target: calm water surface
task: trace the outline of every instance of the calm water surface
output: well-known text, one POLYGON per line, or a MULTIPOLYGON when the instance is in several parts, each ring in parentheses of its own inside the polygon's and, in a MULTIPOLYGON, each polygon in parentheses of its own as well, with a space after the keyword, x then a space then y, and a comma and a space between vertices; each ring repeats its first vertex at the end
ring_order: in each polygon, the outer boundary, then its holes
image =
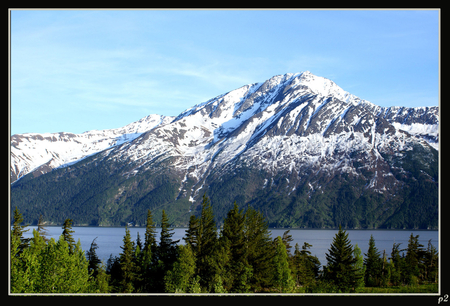
MULTIPOLYGON (((373 235, 377 249, 378 249, 382 255, 384 249, 389 258, 392 249, 393 243, 402 243, 400 249, 407 247, 408 241, 410 234, 419 235, 419 242, 426 248, 428 244, 428 240, 432 239, 432 243, 437 249, 439 235, 438 231, 418 230, 346 230, 353 245, 358 244, 363 254, 367 253, 370 236, 373 235)), ((80 240, 83 251, 89 250, 91 242, 97 237, 96 242, 99 248, 96 251, 99 258, 103 260, 105 264, 111 254, 116 257, 121 253, 125 231, 125 227, 73 227, 75 241, 80 240)), ((338 230, 312 229, 291 229, 290 233, 293 239, 291 252, 294 252, 294 247, 297 242, 301 248, 305 241, 312 245, 310 249, 312 255, 316 255, 323 266, 327 264, 325 254, 327 253, 334 237, 338 230)), ((132 239, 136 240, 138 232, 142 243, 144 243, 145 232, 145 228, 132 227, 129 228, 132 239)), ((63 231, 61 227, 46 227, 49 238, 58 239, 63 231)), ((172 240, 179 240, 183 245, 186 228, 175 228, 172 240)), ((278 236, 282 236, 286 229, 270 229, 273 238, 278 236)), ((25 237, 32 237, 32 229, 38 229, 34 226, 30 226, 28 232, 24 233, 25 237)), ((157 239, 159 239, 160 228, 157 228, 157 239)))

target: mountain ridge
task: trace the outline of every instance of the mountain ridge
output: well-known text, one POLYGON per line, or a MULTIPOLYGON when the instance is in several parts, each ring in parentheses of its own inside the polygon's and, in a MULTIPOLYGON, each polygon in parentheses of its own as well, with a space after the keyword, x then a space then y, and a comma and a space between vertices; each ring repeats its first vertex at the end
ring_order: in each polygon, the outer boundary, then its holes
MULTIPOLYGON (((439 118, 438 107, 418 108, 391 107, 384 108, 350 94, 328 79, 306 72, 275 76, 263 82, 246 85, 189 108, 164 124, 159 124, 129 140, 106 148, 84 160, 73 164, 70 170, 57 169, 43 177, 12 184, 14 190, 27 189, 26 185, 46 181, 84 182, 81 173, 86 172, 114 179, 110 185, 98 182, 105 191, 97 195, 108 204, 100 204, 95 200, 81 200, 79 205, 116 207, 113 213, 97 212, 96 224, 117 224, 121 218, 138 224, 142 207, 165 207, 180 224, 185 224, 188 216, 196 212, 202 193, 208 193, 221 212, 234 200, 246 205, 254 205, 266 210, 274 226, 330 227, 343 220, 349 227, 400 227, 408 212, 402 206, 420 210, 420 205, 410 198, 413 191, 411 186, 418 180, 432 190, 437 190, 437 162, 439 134, 439 118), (341 212, 343 197, 348 199, 350 206, 373 205, 372 216, 364 209, 355 216, 351 211, 349 219, 341 212), (106 172, 100 175, 100 167, 91 165, 102 165, 106 172), (394 197, 401 193, 400 201, 394 197)), ((421 218, 408 216, 415 221, 406 226, 432 227, 438 224, 432 216, 437 215, 437 193, 426 196, 431 212, 421 218)), ((60 205, 67 205, 67 199, 61 198, 60 205)), ((20 200, 21 205, 26 205, 26 200, 20 200)), ((55 192, 55 187, 45 187, 55 192)))

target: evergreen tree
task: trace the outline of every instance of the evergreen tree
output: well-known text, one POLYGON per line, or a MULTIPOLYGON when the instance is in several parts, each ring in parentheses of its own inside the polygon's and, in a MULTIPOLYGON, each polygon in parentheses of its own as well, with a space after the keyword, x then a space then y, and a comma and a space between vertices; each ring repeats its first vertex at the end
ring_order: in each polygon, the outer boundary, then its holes
POLYGON ((278 236, 275 241, 275 255, 273 258, 274 271, 273 278, 273 284, 278 291, 279 292, 288 293, 294 290, 295 283, 291 275, 291 271, 289 267, 287 250, 280 236, 278 236))
POLYGON ((353 248, 349 239, 348 238, 348 233, 339 226, 339 230, 333 239, 331 246, 327 254, 326 252, 327 265, 324 269, 324 274, 325 278, 333 283, 342 292, 354 291, 356 285, 358 281, 362 276, 354 266, 356 262, 356 259, 353 255, 353 248))
POLYGON ((125 235, 123 239, 123 246, 121 246, 122 252, 119 259, 120 263, 121 275, 120 287, 118 288, 119 292, 124 293, 129 293, 133 292, 134 288, 133 283, 135 279, 135 266, 133 258, 135 253, 133 251, 134 247, 134 243, 131 239, 130 233, 127 227, 125 229, 125 235))
POLYGON ((371 287, 380 285, 381 270, 381 266, 382 262, 380 258, 380 254, 378 250, 375 245, 375 241, 372 234, 369 241, 369 246, 368 251, 365 255, 364 264, 366 268, 365 275, 365 282, 366 286, 371 287))
POLYGON ((92 289, 90 290, 94 293, 109 293, 111 289, 109 283, 110 279, 110 275, 107 274, 105 265, 101 262, 97 270, 97 274, 95 278, 91 281, 92 285, 92 289))
POLYGON ((292 246, 291 243, 293 240, 292 235, 289 234, 290 230, 288 230, 284 232, 282 238, 283 244, 285 245, 287 252, 288 256, 292 256, 291 251, 292 246))
POLYGON ((202 208, 199 222, 197 240, 197 248, 196 252, 197 262, 196 261, 197 273, 200 278, 200 284, 202 288, 209 288, 208 291, 211 291, 210 288, 216 273, 217 264, 215 261, 214 255, 216 250, 217 242, 217 231, 212 208, 210 201, 204 193, 202 203, 202 208))
POLYGON ((293 276, 297 284, 298 285, 311 286, 319 276, 320 262, 316 256, 312 256, 309 250, 312 246, 312 245, 304 241, 301 252, 298 243, 296 243, 295 248, 294 254, 292 262, 292 268, 293 276))
POLYGON ((37 230, 42 238, 43 238, 47 243, 48 239, 46 236, 49 234, 44 226, 45 222, 42 214, 40 214, 37 227, 37 230))
POLYGON ((196 283, 195 272, 196 268, 195 263, 195 259, 194 255, 190 246, 186 245, 179 245, 178 250, 179 256, 177 260, 173 265, 172 270, 168 271, 164 277, 165 287, 166 292, 177 293, 185 293, 194 291, 198 291, 194 288, 196 283))
MULTIPOLYGON (((354 245, 353 255, 356 259, 356 261, 354 265, 354 267, 358 273, 359 274, 365 275, 366 268, 364 265, 364 261, 363 257, 361 253, 361 249, 357 246, 359 245, 357 244, 354 245)), ((364 277, 361 277, 357 282, 355 286, 355 288, 365 287, 364 286, 364 277)))
POLYGON ((248 250, 248 262, 252 269, 252 273, 250 285, 252 291, 260 291, 271 286, 272 281, 273 269, 272 260, 275 255, 275 250, 272 243, 271 234, 268 228, 268 224, 263 215, 252 208, 248 208, 245 214, 245 232, 248 250))
POLYGON ((62 234, 64 239, 68 244, 69 249, 69 253, 72 254, 74 250, 75 245, 75 241, 72 235, 74 232, 72 229, 72 224, 73 220, 71 219, 66 219, 63 225, 63 232, 62 234))
POLYGON ((424 258, 424 280, 425 280, 432 282, 437 282, 438 270, 438 253, 436 249, 432 244, 430 239, 428 242, 427 250, 426 250, 424 258))
POLYGON ((113 292, 120 292, 120 284, 122 280, 122 274, 120 262, 120 258, 118 256, 114 256, 114 258, 111 253, 110 256, 108 260, 107 261, 106 269, 106 273, 109 277, 109 281, 110 291, 113 292))
POLYGON ((152 282, 152 266, 155 266, 157 261, 157 254, 156 227, 154 223, 152 214, 150 210, 148 210, 147 213, 146 228, 144 240, 144 245, 142 251, 142 261, 141 266, 142 276, 141 291, 146 292, 151 292, 153 287, 152 282))
POLYGON ((396 286, 401 284, 403 282, 404 278, 404 257, 401 257, 400 252, 399 245, 400 247, 401 243, 394 243, 393 246, 391 253, 390 262, 391 273, 390 278, 391 283, 396 286))
POLYGON ((381 269, 380 282, 380 286, 384 287, 388 286, 389 283, 391 278, 392 265, 391 264, 387 259, 386 253, 384 249, 383 252, 383 254, 381 260, 381 269))
MULTIPOLYGON (((223 276, 224 280, 225 286, 229 292, 248 292, 250 288, 249 284, 252 272, 252 269, 248 262, 248 247, 244 229, 245 225, 245 216, 242 210, 239 210, 237 203, 235 201, 233 209, 229 211, 225 220, 221 234, 220 243, 224 248, 223 252, 229 254, 228 260, 226 265, 227 277, 223 276)), ((219 261, 224 263, 224 260, 219 261)))
POLYGON ((164 292, 165 285, 164 282, 165 273, 171 270, 173 264, 177 258, 177 246, 176 246, 179 241, 172 241, 172 237, 174 233, 170 227, 169 221, 167 216, 164 210, 162 210, 161 230, 160 237, 160 241, 156 253, 157 263, 152 274, 154 278, 153 285, 154 289, 158 292, 164 292))
POLYGON ((148 210, 147 213, 146 227, 144 243, 143 251, 144 253, 144 261, 146 262, 150 262, 153 254, 156 252, 157 245, 156 238, 156 227, 154 223, 152 214, 150 210, 148 210))
POLYGON ((23 233, 29 230, 27 228, 25 231, 26 225, 20 225, 23 221, 23 217, 16 205, 14 212, 14 219, 13 223, 12 234, 13 236, 18 238, 20 241, 18 248, 18 254, 19 254, 27 247, 30 240, 31 239, 25 238, 23 237, 23 233))
POLYGON ((39 292, 38 288, 41 281, 40 277, 42 260, 41 259, 41 253, 46 247, 45 242, 36 230, 33 230, 33 238, 30 239, 29 246, 20 252, 20 237, 16 236, 11 233, 11 282, 10 284, 12 293, 30 293, 39 292))
POLYGON ((198 249, 198 243, 199 227, 200 219, 195 216, 196 215, 191 215, 190 218, 188 228, 186 231, 185 237, 183 239, 185 240, 186 244, 190 245, 195 255, 197 253, 198 249))
POLYGON ((137 232, 136 245, 136 252, 139 253, 135 255, 138 256, 139 256, 138 254, 143 250, 143 246, 140 238, 139 232, 137 232))
POLYGON ((162 210, 161 231, 160 236, 160 240, 158 248, 158 257, 166 268, 166 270, 170 270, 172 265, 176 259, 177 255, 177 248, 176 246, 179 240, 173 241, 172 236, 174 235, 173 228, 170 228, 169 220, 164 210, 162 210))
POLYGON ((417 284, 420 275, 420 271, 423 270, 423 258, 425 254, 423 247, 424 246, 418 242, 419 235, 415 236, 411 233, 406 251, 405 263, 406 265, 406 280, 408 284, 417 284))
POLYGON ((35 288, 35 292, 56 293, 84 293, 89 292, 90 286, 88 268, 88 262, 82 249, 80 241, 76 244, 71 253, 68 244, 62 234, 57 242, 52 237, 43 251, 39 255, 40 260, 39 271, 39 280, 38 284, 35 288))
POLYGON ((101 261, 98 257, 96 253, 96 249, 98 249, 98 246, 96 242, 97 236, 92 242, 88 251, 86 251, 86 257, 88 261, 88 270, 91 275, 95 278, 97 276, 99 268, 101 261))

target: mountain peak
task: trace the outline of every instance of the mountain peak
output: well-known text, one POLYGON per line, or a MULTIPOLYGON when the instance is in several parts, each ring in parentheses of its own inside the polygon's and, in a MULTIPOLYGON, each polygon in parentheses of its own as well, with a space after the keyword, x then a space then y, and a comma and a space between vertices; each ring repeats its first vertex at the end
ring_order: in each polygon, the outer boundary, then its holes
MULTIPOLYGON (((26 211, 48 209, 50 202, 55 212, 61 207, 72 207, 77 211, 92 211, 76 216, 94 224, 111 225, 118 220, 141 224, 147 209, 169 209, 178 222, 185 225, 192 213, 197 213, 203 194, 208 193, 218 211, 236 201, 244 205, 250 204, 262 209, 275 226, 333 227, 339 224, 355 227, 434 227, 437 223, 433 215, 437 208, 437 188, 437 153, 439 120, 437 108, 382 108, 352 95, 330 80, 305 71, 274 76, 266 81, 245 85, 187 109, 175 119, 151 115, 122 128, 81 134, 29 135, 16 136, 11 148, 11 180, 32 171, 31 175, 12 185, 12 205, 28 207, 26 211), (411 209, 426 212, 407 224, 401 222, 411 209), (426 199, 414 195, 431 194, 426 199), (59 195, 53 199, 47 199, 49 194, 59 195)), ((59 213, 51 218, 61 218, 59 213)))

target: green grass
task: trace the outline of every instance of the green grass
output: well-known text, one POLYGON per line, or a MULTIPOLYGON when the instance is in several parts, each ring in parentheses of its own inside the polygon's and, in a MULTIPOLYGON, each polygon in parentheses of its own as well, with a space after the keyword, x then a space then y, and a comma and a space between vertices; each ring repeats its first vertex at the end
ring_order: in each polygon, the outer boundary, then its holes
POLYGON ((425 284, 414 286, 394 286, 382 288, 380 287, 366 287, 358 288, 355 293, 438 293, 438 285, 437 283, 435 284, 425 284))

